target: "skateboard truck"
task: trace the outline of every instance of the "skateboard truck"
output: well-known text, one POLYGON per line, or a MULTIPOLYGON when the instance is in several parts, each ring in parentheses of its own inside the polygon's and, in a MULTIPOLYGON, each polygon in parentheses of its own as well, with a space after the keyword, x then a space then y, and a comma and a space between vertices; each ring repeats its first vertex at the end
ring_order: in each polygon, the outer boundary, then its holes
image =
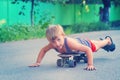
POLYGON ((74 56, 73 58, 78 64, 80 61, 84 61, 84 63, 87 63, 88 61, 87 56, 84 54, 80 54, 80 56, 74 56))
POLYGON ((65 66, 70 67, 76 67, 76 64, 82 60, 85 62, 83 63, 87 63, 87 58, 85 54, 85 53, 80 54, 82 53, 70 53, 72 54, 65 53, 67 54, 63 53, 65 54, 59 54, 58 56, 62 58, 60 59, 58 59, 57 62, 57 66, 60 67, 67 67, 65 66), (73 59, 70 59, 70 57, 73 57, 73 59))
POLYGON ((75 67, 76 66, 76 62, 77 61, 73 60, 68 59, 72 56, 71 55, 67 55, 65 56, 61 55, 57 55, 61 57, 61 59, 58 59, 57 62, 57 66, 62 67, 68 66, 71 67, 75 67))

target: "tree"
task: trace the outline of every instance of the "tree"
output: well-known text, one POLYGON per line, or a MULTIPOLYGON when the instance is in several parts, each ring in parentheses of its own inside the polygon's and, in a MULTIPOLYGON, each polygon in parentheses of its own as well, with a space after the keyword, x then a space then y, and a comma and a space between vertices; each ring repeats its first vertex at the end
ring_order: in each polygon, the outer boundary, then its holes
POLYGON ((112 0, 110 1, 114 1, 113 2, 116 7, 119 6, 120 6, 120 0, 112 0))
MULTIPOLYGON (((26 3, 30 2, 31 4, 31 9, 30 13, 31 21, 31 26, 34 26, 34 16, 35 10, 34 12, 34 7, 39 5, 39 1, 41 0, 13 0, 12 3, 13 4, 19 4, 21 2, 28 4, 26 3)), ((25 15, 25 14, 23 10, 25 10, 25 6, 26 7, 24 4, 21 8, 22 8, 22 11, 19 12, 19 15, 25 15)))
MULTIPOLYGON (((14 0, 10 3, 15 4, 19 4, 20 2, 24 3, 28 4, 26 3, 31 3, 31 9, 30 13, 31 21, 31 26, 34 26, 34 19, 35 13, 38 13, 33 9, 37 6, 39 6, 39 2, 48 2, 53 4, 60 3, 65 4, 66 1, 69 1, 67 0, 14 0)), ((25 15, 24 10, 26 9, 26 5, 24 5, 21 7, 21 11, 19 11, 19 15, 25 15)))

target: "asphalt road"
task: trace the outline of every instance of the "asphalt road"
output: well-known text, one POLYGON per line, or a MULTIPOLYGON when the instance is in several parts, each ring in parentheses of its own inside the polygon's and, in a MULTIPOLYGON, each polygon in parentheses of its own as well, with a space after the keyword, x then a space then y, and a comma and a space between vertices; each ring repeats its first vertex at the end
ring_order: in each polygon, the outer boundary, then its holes
POLYGON ((95 66, 97 70, 95 71, 86 71, 82 69, 87 66, 86 65, 85 63, 79 63, 75 68, 71 68, 63 67, 65 68, 60 68, 56 66, 56 61, 59 57, 57 55, 58 53, 53 50, 49 51, 44 58, 42 62, 40 67, 33 68, 29 68, 28 66, 36 61, 37 56, 39 51, 44 45, 48 43, 46 39, 36 39, 32 40, 20 41, 12 42, 0 43, 0 80, 120 80, 120 39, 120 30, 116 30, 114 31, 106 31, 90 32, 78 34, 70 35, 70 37, 82 37, 92 39, 97 39, 97 41, 100 37, 104 38, 106 35, 110 35, 113 39, 116 45, 116 50, 113 52, 109 52, 109 53, 103 50, 102 49, 97 52, 93 53, 94 55, 94 66, 95 66))

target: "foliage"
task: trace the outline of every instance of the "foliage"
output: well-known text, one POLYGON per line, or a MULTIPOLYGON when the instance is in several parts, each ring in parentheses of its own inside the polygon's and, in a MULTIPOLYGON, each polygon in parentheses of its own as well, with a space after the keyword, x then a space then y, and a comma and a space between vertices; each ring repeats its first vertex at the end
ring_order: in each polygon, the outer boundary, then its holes
POLYGON ((109 30, 111 28, 111 24, 101 23, 103 22, 99 22, 95 23, 82 23, 71 26, 72 25, 68 26, 66 27, 68 28, 65 28, 66 33, 68 34, 75 33, 79 33, 92 31, 96 31, 105 30, 109 30))
MULTIPOLYGON (((12 41, 23 40, 38 38, 46 37, 45 36, 45 32, 48 25, 46 22, 46 25, 43 25, 39 26, 41 25, 36 26, 32 27, 34 26, 22 25, 18 25, 20 24, 10 26, 8 27, 0 27, 0 42, 12 41)), ((63 26, 64 29, 66 34, 70 34, 79 33, 93 31, 108 30, 112 29, 111 28, 111 24, 107 24, 100 22, 96 22, 98 23, 82 23, 74 25, 71 25, 63 26)))
MULTIPOLYGON (((38 0, 14 0, 10 3, 15 4, 20 4, 20 2, 22 2, 28 4, 26 3, 31 2, 31 7, 30 14, 31 22, 31 26, 34 26, 34 19, 35 13, 38 13, 33 9, 37 6, 39 6, 39 2, 41 1, 38 0)), ((26 5, 22 5, 21 10, 19 13, 19 15, 25 15, 24 10, 26 10, 26 5)))
POLYGON ((25 16, 25 12, 24 12, 26 9, 26 5, 27 3, 31 3, 30 17, 31 19, 31 26, 34 26, 35 16, 40 14, 38 10, 35 10, 35 6, 36 7, 40 10, 39 6, 40 4, 38 3, 43 2, 48 2, 53 4, 60 3, 65 4, 66 1, 69 1, 67 0, 15 0, 11 1, 12 4, 16 4, 19 5, 21 3, 26 3, 21 6, 21 10, 19 11, 19 15, 21 15, 25 16))
POLYGON ((41 17, 38 23, 38 25, 42 25, 41 29, 42 28, 46 28, 48 25, 53 23, 55 18, 55 16, 50 16, 48 12, 46 13, 47 12, 43 12, 45 13, 39 16, 41 17))
POLYGON ((42 2, 48 2, 54 4, 55 4, 59 3, 64 4, 68 1, 70 0, 39 0, 42 2))
POLYGON ((109 30, 111 26, 111 24, 103 23, 104 22, 100 22, 96 23, 90 23, 88 27, 89 29, 89 31, 98 31, 105 30, 109 30))
POLYGON ((116 6, 120 6, 120 0, 110 0, 113 1, 114 5, 116 6))
POLYGON ((23 40, 31 39, 36 38, 40 38, 45 36, 45 28, 41 29, 41 26, 36 26, 32 27, 34 26, 20 25, 12 25, 14 26, 5 27, 1 27, 0 30, 0 42, 12 41, 23 40))

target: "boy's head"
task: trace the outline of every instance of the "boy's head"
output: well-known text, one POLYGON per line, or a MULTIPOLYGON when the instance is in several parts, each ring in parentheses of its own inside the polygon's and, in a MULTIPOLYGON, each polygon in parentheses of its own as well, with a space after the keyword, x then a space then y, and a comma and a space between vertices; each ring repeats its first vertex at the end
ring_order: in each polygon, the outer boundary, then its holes
POLYGON ((48 29, 46 31, 46 36, 49 41, 53 41, 54 40, 59 36, 65 36, 65 34, 63 28, 59 25, 49 25, 48 29))

